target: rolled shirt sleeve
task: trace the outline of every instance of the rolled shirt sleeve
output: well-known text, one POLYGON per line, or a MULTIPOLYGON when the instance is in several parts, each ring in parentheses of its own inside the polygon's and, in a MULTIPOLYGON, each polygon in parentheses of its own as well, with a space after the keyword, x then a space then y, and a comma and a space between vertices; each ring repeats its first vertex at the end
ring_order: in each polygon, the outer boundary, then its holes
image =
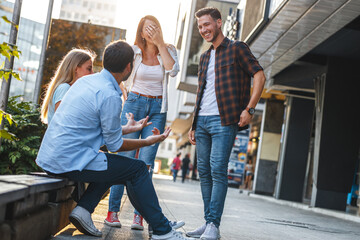
POLYGON ((110 96, 103 100, 99 110, 102 133, 105 145, 106 145, 108 150, 112 152, 116 152, 121 147, 123 143, 122 132, 121 120, 120 119, 122 102, 120 96, 110 96))
POLYGON ((168 45, 167 48, 168 51, 171 56, 175 62, 171 70, 165 70, 165 73, 170 73, 168 74, 172 77, 175 77, 180 70, 177 54, 177 52, 174 46, 172 45, 168 45))
POLYGON ((258 71, 263 70, 258 61, 252 53, 249 48, 247 44, 243 42, 238 42, 239 45, 237 49, 238 50, 239 62, 241 67, 249 74, 253 77, 258 71))

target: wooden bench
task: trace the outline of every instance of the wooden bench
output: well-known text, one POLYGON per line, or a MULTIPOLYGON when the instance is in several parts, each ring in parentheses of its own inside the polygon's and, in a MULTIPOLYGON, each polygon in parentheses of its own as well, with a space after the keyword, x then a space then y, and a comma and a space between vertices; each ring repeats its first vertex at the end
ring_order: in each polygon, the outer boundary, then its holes
POLYGON ((1 240, 40 239, 46 239, 63 228, 69 223, 68 216, 75 205, 75 203, 70 196, 75 188, 76 183, 67 179, 50 177, 43 173, 35 173, 32 175, 0 175, 0 236, 1 240))

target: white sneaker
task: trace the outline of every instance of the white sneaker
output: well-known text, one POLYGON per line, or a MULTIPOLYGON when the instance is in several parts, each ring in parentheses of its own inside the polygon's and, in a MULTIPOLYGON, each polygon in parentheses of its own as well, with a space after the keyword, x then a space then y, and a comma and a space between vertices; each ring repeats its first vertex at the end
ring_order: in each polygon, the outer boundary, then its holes
POLYGON ((169 225, 175 230, 184 226, 185 224, 185 222, 183 221, 171 221, 170 220, 169 225))
POLYGON ((188 238, 183 236, 181 232, 177 232, 174 230, 172 230, 172 231, 166 234, 162 235, 152 235, 152 240, 193 240, 193 238, 188 238))
POLYGON ((192 231, 187 232, 186 235, 186 236, 196 238, 200 238, 201 236, 205 231, 207 224, 206 226, 206 222, 205 224, 196 229, 192 231))
POLYGON ((206 228, 204 232, 201 236, 200 239, 203 240, 216 240, 220 239, 220 233, 219 228, 215 226, 211 221, 210 223, 206 225, 206 228))
POLYGON ((73 210, 69 216, 69 219, 72 224, 81 232, 87 235, 96 236, 96 237, 100 237, 102 236, 102 232, 97 229, 94 225, 93 221, 92 221, 90 212, 80 206, 76 206, 73 210))

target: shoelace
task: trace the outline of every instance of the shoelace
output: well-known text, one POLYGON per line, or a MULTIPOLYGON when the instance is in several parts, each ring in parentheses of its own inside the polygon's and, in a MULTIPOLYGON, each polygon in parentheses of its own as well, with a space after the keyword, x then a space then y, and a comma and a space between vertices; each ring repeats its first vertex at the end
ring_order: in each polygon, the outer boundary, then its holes
POLYGON ((181 232, 174 231, 173 235, 177 238, 179 238, 180 240, 184 240, 188 239, 184 237, 181 232))
POLYGON ((136 215, 135 218, 135 222, 140 225, 140 221, 141 219, 139 215, 136 215))
POLYGON ((111 217, 111 219, 113 222, 118 221, 117 215, 115 214, 114 213, 111 217))

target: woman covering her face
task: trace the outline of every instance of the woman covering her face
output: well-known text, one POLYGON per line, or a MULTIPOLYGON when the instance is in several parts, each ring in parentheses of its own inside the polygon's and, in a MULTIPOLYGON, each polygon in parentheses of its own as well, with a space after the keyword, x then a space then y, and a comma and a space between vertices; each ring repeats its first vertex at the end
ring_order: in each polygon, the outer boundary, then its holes
MULTIPOLYGON (((133 47, 134 53, 133 69, 131 74, 125 83, 125 86, 129 92, 124 105, 121 118, 122 125, 127 124, 128 118, 133 114, 136 121, 144 118, 148 116, 152 126, 146 127, 141 131, 125 135, 124 138, 129 138, 136 139, 140 138, 144 139, 153 134, 152 130, 154 127, 163 133, 165 126, 168 101, 168 94, 167 89, 169 76, 175 77, 179 70, 179 66, 175 47, 164 42, 161 27, 159 21, 154 17, 149 15, 142 18, 138 25, 135 42, 133 47)), ((110 226, 121 227, 117 214, 120 208, 120 203, 123 193, 124 185, 115 185, 111 187, 109 203, 109 211, 105 223, 110 226)), ((138 158, 144 161, 149 167, 153 167, 159 143, 154 145, 142 148, 139 152, 138 158)), ((132 229, 143 230, 143 219, 139 212, 135 210, 132 229)), ((134 158, 136 154, 136 151, 121 153, 126 156, 134 158)), ((174 224, 179 224, 180 222, 176 223, 172 222, 174 224)))

